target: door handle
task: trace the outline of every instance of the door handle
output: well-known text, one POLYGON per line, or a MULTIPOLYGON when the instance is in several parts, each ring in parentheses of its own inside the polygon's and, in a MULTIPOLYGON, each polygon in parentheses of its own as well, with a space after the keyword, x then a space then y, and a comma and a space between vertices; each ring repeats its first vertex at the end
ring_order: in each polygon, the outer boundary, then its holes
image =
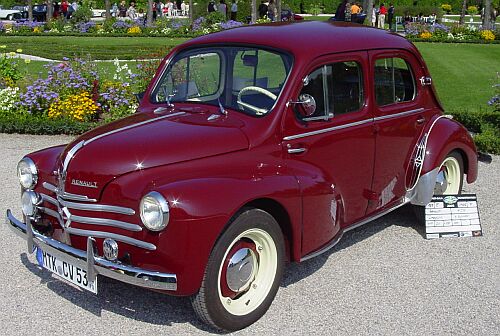
POLYGON ((418 125, 422 125, 426 120, 426 118, 422 116, 420 116, 416 121, 416 122, 418 125))
POLYGON ((304 147, 292 147, 292 145, 288 144, 287 147, 287 152, 290 154, 298 154, 302 153, 306 151, 306 148, 304 147))

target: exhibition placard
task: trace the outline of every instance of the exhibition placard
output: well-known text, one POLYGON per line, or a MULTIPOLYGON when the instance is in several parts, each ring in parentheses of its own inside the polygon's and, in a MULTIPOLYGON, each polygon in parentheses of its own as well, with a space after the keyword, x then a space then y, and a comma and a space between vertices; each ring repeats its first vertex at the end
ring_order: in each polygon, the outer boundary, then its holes
POLYGON ((478 209, 477 198, 476 194, 463 194, 461 195, 439 195, 433 196, 431 202, 427 205, 425 210, 426 238, 430 239, 448 237, 473 237, 482 236, 482 231, 478 209))

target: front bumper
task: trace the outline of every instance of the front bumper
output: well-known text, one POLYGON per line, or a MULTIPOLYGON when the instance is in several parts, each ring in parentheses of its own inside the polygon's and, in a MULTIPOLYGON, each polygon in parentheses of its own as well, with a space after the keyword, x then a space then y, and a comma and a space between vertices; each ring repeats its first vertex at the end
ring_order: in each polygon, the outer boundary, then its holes
POLYGON ((142 269, 107 260, 96 255, 95 240, 91 237, 87 237, 87 251, 80 250, 49 237, 45 236, 34 229, 31 224, 30 220, 24 223, 15 218, 12 214, 10 210, 7 210, 6 219, 6 223, 12 231, 27 241, 28 245, 28 252, 32 254, 35 246, 39 246, 42 250, 66 260, 83 269, 87 270, 87 275, 91 278, 98 274, 126 283, 151 289, 173 291, 177 290, 177 278, 175 274, 171 274, 152 271, 142 269))

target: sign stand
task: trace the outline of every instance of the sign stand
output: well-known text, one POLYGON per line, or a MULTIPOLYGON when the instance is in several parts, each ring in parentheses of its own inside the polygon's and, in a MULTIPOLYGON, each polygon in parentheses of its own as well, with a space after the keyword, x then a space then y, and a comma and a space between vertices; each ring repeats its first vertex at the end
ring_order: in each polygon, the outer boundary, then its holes
POLYGON ((463 194, 461 195, 437 195, 433 196, 431 202, 426 206, 425 211, 426 238, 431 239, 449 237, 473 237, 482 236, 482 231, 478 209, 477 198, 476 194, 463 194))

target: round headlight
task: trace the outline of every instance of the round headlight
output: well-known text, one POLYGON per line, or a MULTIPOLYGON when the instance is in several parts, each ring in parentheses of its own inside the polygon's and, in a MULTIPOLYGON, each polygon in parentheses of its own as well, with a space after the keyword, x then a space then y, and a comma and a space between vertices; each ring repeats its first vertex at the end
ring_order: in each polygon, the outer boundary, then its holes
POLYGON ((165 228, 169 221, 169 208, 168 203, 165 199, 160 193, 154 191, 149 193, 143 197, 140 203, 140 216, 143 223, 149 230, 155 231, 159 231, 165 228))
POLYGON ((25 188, 25 189, 29 189, 33 188, 36 184, 38 179, 38 174, 37 169, 33 161, 29 158, 25 157, 18 163, 17 168, 17 173, 21 186, 25 188))
POLYGON ((40 204, 41 199, 39 195, 35 192, 30 190, 26 190, 28 191, 23 192, 21 199, 22 207, 22 211, 25 216, 31 216, 29 217, 36 215, 37 207, 38 204, 40 204))

